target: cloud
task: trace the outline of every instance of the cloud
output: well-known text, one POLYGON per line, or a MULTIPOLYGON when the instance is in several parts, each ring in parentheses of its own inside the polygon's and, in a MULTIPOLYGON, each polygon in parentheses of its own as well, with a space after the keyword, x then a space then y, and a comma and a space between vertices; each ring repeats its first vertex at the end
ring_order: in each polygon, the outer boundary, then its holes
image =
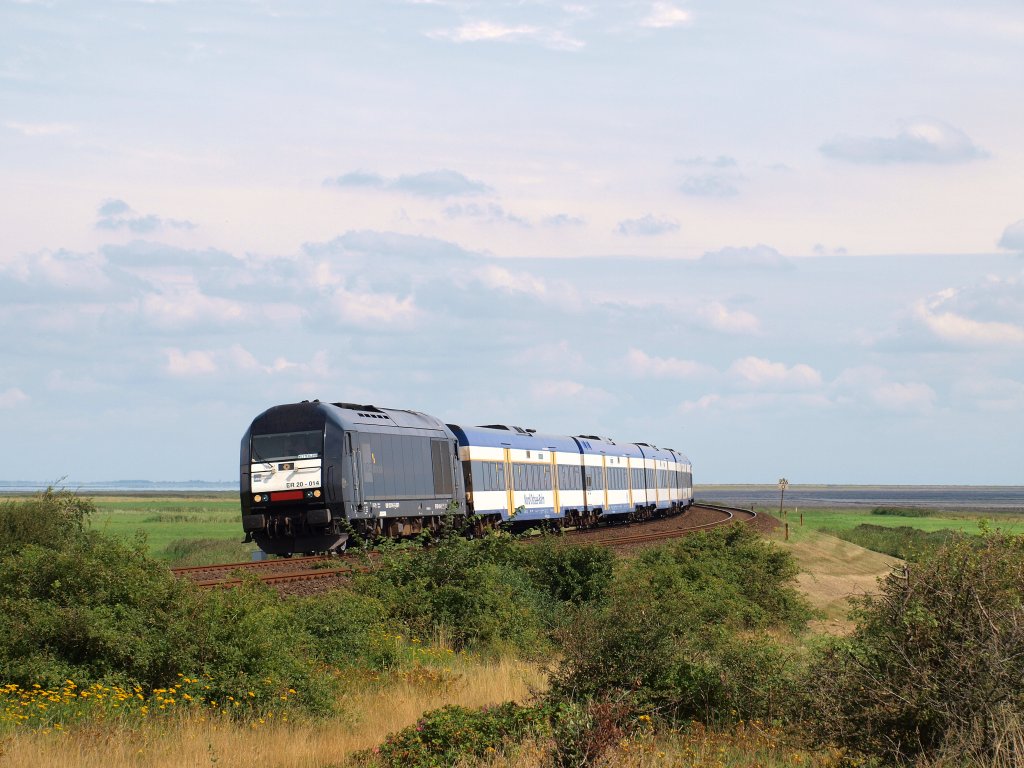
POLYGON ((374 173, 359 171, 349 172, 333 179, 325 179, 324 185, 346 188, 372 188, 403 193, 426 198, 441 199, 449 197, 474 196, 490 193, 492 188, 482 182, 473 180, 454 170, 442 169, 433 171, 402 175, 392 178, 387 178, 374 173))
POLYGON ((106 270, 103 258, 94 253, 83 254, 60 250, 56 252, 46 251, 28 254, 19 254, 6 263, 0 263, 0 299, 9 304, 48 301, 73 298, 83 302, 98 302, 118 298, 117 287, 106 270))
POLYGON ((823 395, 818 393, 746 392, 747 393, 729 394, 709 393, 695 400, 683 401, 675 411, 682 416, 696 412, 733 411, 744 411, 762 414, 768 411, 786 412, 791 410, 802 411, 810 408, 819 409, 832 408, 832 403, 823 395))
POLYGON ((618 223, 617 233, 626 236, 655 236, 679 230, 680 226, 678 222, 669 219, 657 218, 649 213, 641 218, 624 220, 618 223))
POLYGON ((503 207, 495 203, 481 205, 474 203, 467 204, 457 204, 446 207, 444 213, 449 218, 469 218, 482 220, 491 223, 510 223, 525 228, 531 228, 530 222, 523 218, 505 211, 503 207))
POLYGON ((76 131, 75 126, 63 123, 30 123, 14 121, 5 121, 4 126, 29 138, 62 135, 72 133, 76 131))
POLYGON ((571 227, 576 227, 585 225, 585 220, 579 217, 573 216, 563 213, 553 215, 544 218, 540 221, 544 226, 556 228, 571 227))
POLYGON ((830 248, 820 243, 816 243, 812 248, 812 252, 816 257, 835 256, 845 256, 849 254, 845 247, 841 246, 830 248))
POLYGON ((954 388, 956 395, 968 400, 980 410, 1013 414, 1024 411, 1024 383, 1012 379, 1000 378, 979 378, 976 374, 957 383, 954 388))
POLYGON ((900 163, 948 164, 968 162, 988 157, 988 153, 974 144, 965 133, 945 123, 935 120, 920 120, 904 127, 894 137, 841 137, 819 147, 820 152, 828 157, 857 164, 880 165, 900 163))
POLYGON ((1024 253, 1024 218, 1007 226, 1004 231, 998 243, 999 247, 1024 253))
POLYGON ((574 51, 581 49, 586 45, 583 41, 569 36, 562 31, 554 28, 530 25, 509 25, 488 21, 471 21, 452 29, 435 30, 427 33, 427 37, 459 43, 500 42, 510 43, 519 42, 533 42, 553 50, 574 51))
POLYGON ((560 402, 570 401, 574 404, 595 405, 609 405, 615 402, 616 398, 606 390, 596 387, 590 387, 576 381, 568 379, 549 379, 539 381, 531 385, 529 390, 533 399, 547 403, 551 401, 560 402))
POLYGON ((179 349, 169 349, 165 351, 166 357, 165 371, 173 376, 187 377, 217 373, 218 367, 211 353, 197 350, 187 352, 183 352, 179 349))
POLYGON ((832 383, 829 388, 839 406, 859 406, 873 412, 879 410, 894 412, 922 413, 930 411, 934 408, 937 396, 933 388, 926 383, 892 381, 887 371, 874 365, 865 365, 846 369, 832 383))
POLYGON ((196 225, 190 221, 185 220, 165 219, 153 214, 141 215, 133 211, 129 205, 122 200, 116 199, 110 199, 100 205, 97 212, 98 217, 95 225, 97 229, 116 230, 125 229, 137 234, 151 233, 164 228, 181 229, 194 229, 196 225))
POLYGON ((322 350, 314 354, 310 362, 306 363, 295 362, 279 356, 269 363, 262 363, 250 352, 239 343, 225 349, 183 351, 179 348, 169 348, 164 350, 165 359, 164 372, 176 377, 204 377, 225 373, 263 374, 271 376, 282 374, 314 375, 325 378, 329 373, 325 354, 322 350))
POLYGON ((717 331, 733 334, 757 334, 760 330, 760 321, 756 316, 743 310, 731 310, 722 303, 715 301, 711 301, 695 308, 694 313, 702 322, 705 326, 717 331))
POLYGON ((625 358, 625 367, 632 375, 643 378, 665 378, 688 379, 714 373, 714 369, 709 366, 695 361, 669 357, 659 357, 651 356, 636 348, 631 348, 625 358))
POLYGON ((692 20, 692 13, 667 2, 654 2, 650 11, 639 23, 643 27, 657 29, 671 28, 689 24, 692 20))
POLYGON ((408 327, 414 323, 420 314, 412 295, 401 296, 391 293, 360 290, 354 290, 341 286, 332 292, 328 311, 346 325, 370 328, 408 327))
POLYGON ((687 158, 676 161, 678 164, 686 166, 712 168, 733 168, 737 166, 737 162, 734 157, 723 155, 719 155, 714 158, 709 158, 702 156, 687 158))
POLYGON ((134 303, 134 315, 155 330, 166 331, 196 330, 209 331, 215 329, 243 327, 254 315, 241 303, 224 298, 207 295, 194 286, 170 286, 165 291, 148 293, 134 303))
POLYGON ((551 369, 563 372, 582 368, 584 364, 584 356, 576 347, 565 339, 556 343, 550 343, 533 346, 513 355, 512 361, 521 366, 535 366, 539 364, 547 366, 551 369))
POLYGON ((346 187, 354 187, 358 188, 363 187, 383 187, 386 183, 384 178, 378 174, 359 171, 354 171, 342 175, 330 182, 337 186, 346 187))
POLYGON ((9 388, 4 391, 0 392, 0 408, 14 408, 29 400, 29 397, 20 388, 9 388))
POLYGON ((735 379, 743 384, 759 388, 803 389, 820 387, 822 383, 821 374, 809 365, 799 364, 789 367, 782 363, 774 362, 753 356, 749 356, 736 360, 730 367, 728 373, 735 379))
POLYGON ((740 192, 736 182, 740 180, 738 176, 722 174, 707 174, 698 176, 689 176, 679 185, 679 190, 683 195, 705 197, 730 197, 736 195, 740 192))
POLYGON ((926 412, 933 409, 937 398, 935 391, 928 385, 923 383, 889 383, 874 388, 868 393, 874 405, 886 410, 895 411, 915 411, 926 412))
POLYGON ((957 292, 949 288, 929 298, 920 300, 914 304, 913 311, 915 317, 936 337, 946 342, 971 346, 1024 346, 1024 325, 999 321, 980 321, 948 310, 944 311, 944 306, 957 296, 957 292))
POLYGON ((513 272, 500 266, 492 264, 473 270, 472 275, 488 288, 500 290, 509 293, 523 293, 542 298, 548 294, 548 287, 544 280, 525 272, 513 272))
POLYGON ((699 259, 699 263, 712 267, 730 269, 789 269, 793 266, 790 260, 773 248, 762 243, 752 247, 726 247, 717 251, 707 252, 699 259))

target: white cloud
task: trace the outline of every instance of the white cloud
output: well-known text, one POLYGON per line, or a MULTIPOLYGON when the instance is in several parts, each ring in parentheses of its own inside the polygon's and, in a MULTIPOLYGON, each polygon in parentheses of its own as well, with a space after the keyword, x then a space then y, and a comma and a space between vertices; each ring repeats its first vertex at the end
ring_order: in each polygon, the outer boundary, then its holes
POLYGON ((709 393, 695 400, 684 401, 676 409, 679 414, 690 414, 695 412, 734 411, 751 411, 755 412, 780 411, 787 409, 797 409, 801 410, 811 408, 820 409, 829 408, 833 405, 823 394, 816 393, 746 392, 748 393, 728 394, 709 393))
POLYGON ((30 399, 20 388, 9 388, 0 393, 0 408, 14 408, 30 399))
POLYGON ((838 406, 858 406, 872 410, 881 409, 885 411, 918 413, 933 410, 937 399, 937 394, 931 386, 923 382, 892 381, 888 371, 880 367, 872 365, 864 365, 846 369, 833 381, 829 388, 838 406))
POLYGON ((682 26, 692 22, 692 13, 667 2, 654 2, 650 11, 640 22, 640 25, 647 28, 660 29, 682 26))
POLYGON ((534 399, 545 403, 570 401, 587 405, 611 404, 617 399, 606 390, 595 387, 590 387, 578 382, 567 379, 550 379, 539 381, 531 385, 530 390, 531 395, 534 399))
POLYGON ((980 321, 949 311, 942 311, 943 305, 956 297, 958 291, 947 289, 929 298, 916 302, 913 308, 913 314, 933 335, 944 341, 971 346, 1017 346, 1024 345, 1024 326, 1009 322, 991 321, 980 321))
POLYGON ((378 327, 407 326, 416 319, 419 314, 413 295, 402 297, 389 293, 367 292, 350 290, 344 287, 339 287, 332 294, 331 311, 344 323, 362 327, 378 327))
POLYGON ((493 264, 473 270, 472 275, 488 288, 500 290, 509 293, 523 293, 542 298, 548 294, 548 287, 544 280, 522 271, 514 272, 493 264))
POLYGON ((82 300, 109 298, 112 284, 104 269, 103 258, 93 253, 81 254, 64 251, 51 252, 46 251, 38 253, 19 254, 5 264, 0 264, 0 296, 12 303, 56 295, 64 298, 70 293, 82 300))
POLYGON ((1024 218, 1007 226, 998 242, 999 247, 1024 253, 1024 218))
POLYGON ((760 320, 752 313, 742 310, 731 310, 720 302, 713 301, 695 308, 694 313, 706 326, 723 333, 738 334, 757 334, 760 330, 760 320))
POLYGON ((213 374, 243 372, 247 375, 258 373, 274 376, 280 374, 297 374, 324 377, 329 373, 324 351, 317 352, 308 363, 295 362, 279 356, 269 363, 261 363, 256 356, 239 344, 235 344, 228 348, 184 351, 178 348, 164 349, 166 361, 163 370, 174 376, 184 377, 207 376, 213 374))
POLYGON ((33 123, 14 121, 5 121, 4 126, 9 129, 17 132, 27 137, 37 137, 62 135, 72 133, 76 131, 75 126, 64 123, 33 123))
POLYGON ((425 198, 442 199, 450 197, 473 196, 486 194, 492 191, 488 185, 478 180, 471 179, 460 172, 448 169, 440 169, 387 178, 375 173, 360 171, 349 172, 338 177, 324 180, 324 185, 364 190, 369 188, 394 191, 425 198))
POLYGON ((884 409, 894 411, 930 411, 934 406, 937 397, 935 392, 929 385, 922 383, 901 383, 895 382, 882 385, 871 389, 869 393, 871 399, 874 404, 884 409))
POLYGON ((988 153, 979 147, 962 131, 938 120, 924 119, 907 124, 894 137, 841 137, 822 145, 819 150, 827 157, 859 164, 881 165, 899 163, 949 164, 967 162, 988 157, 988 153))
POLYGON ((954 390, 957 397, 965 399, 981 410, 1014 414, 1024 412, 1024 382, 1003 378, 984 378, 973 376, 956 383, 954 390))
POLYGON ((700 263, 717 268, 738 269, 758 268, 763 269, 788 269, 792 267, 792 263, 776 249, 764 244, 758 244, 751 247, 726 247, 717 251, 705 252, 700 259, 700 263))
POLYGON ((819 387, 822 383, 821 374, 810 366, 802 363, 788 367, 784 364, 749 355, 733 362, 728 371, 730 375, 742 383, 759 388, 774 388, 803 389, 819 387))
POLYGON ((141 215, 136 212, 126 203, 119 199, 109 199, 98 207, 96 225, 97 229, 114 230, 127 230, 136 234, 151 233, 164 228, 181 229, 194 229, 195 225, 192 221, 163 218, 154 214, 141 215))
POLYGON ((208 329, 240 325, 250 314, 242 304, 228 299, 206 295, 193 286, 174 287, 163 293, 149 293, 142 297, 137 306, 138 313, 150 325, 160 330, 180 330, 188 328, 208 329))
POLYGON ((176 348, 165 350, 166 362, 164 367, 167 373, 173 376, 187 377, 213 374, 218 370, 217 365, 211 352, 195 350, 186 352, 176 348))
POLYGON ((566 340, 555 343, 536 345, 523 350, 513 356, 512 361, 520 365, 535 365, 540 364, 548 366, 551 370, 572 371, 580 369, 584 364, 583 355, 566 340))
POLYGON ((460 43, 491 42, 533 42, 555 50, 575 51, 584 47, 585 43, 556 29, 531 25, 509 25, 488 21, 471 21, 452 29, 435 30, 426 34, 430 37, 460 43))
POLYGON ((680 226, 676 220, 656 217, 648 214, 639 218, 620 221, 617 227, 617 232, 622 235, 629 236, 655 236, 679 230, 680 226))
POLYGON ((686 379, 710 374, 715 372, 712 367, 695 361, 669 357, 663 358, 649 355, 639 349, 631 348, 627 354, 625 360, 626 369, 633 375, 646 378, 673 378, 686 379))

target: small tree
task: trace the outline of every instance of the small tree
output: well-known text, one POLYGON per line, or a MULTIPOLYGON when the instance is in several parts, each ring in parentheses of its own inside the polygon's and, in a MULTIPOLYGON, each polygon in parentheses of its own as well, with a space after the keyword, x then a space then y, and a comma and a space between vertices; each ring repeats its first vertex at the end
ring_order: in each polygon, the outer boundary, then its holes
POLYGON ((938 763, 1020 766, 1024 758, 1024 540, 991 533, 980 540, 962 537, 919 562, 893 572, 882 582, 880 594, 861 599, 854 613, 859 624, 852 637, 828 646, 811 669, 809 684, 812 726, 817 739, 895 764, 938 763))

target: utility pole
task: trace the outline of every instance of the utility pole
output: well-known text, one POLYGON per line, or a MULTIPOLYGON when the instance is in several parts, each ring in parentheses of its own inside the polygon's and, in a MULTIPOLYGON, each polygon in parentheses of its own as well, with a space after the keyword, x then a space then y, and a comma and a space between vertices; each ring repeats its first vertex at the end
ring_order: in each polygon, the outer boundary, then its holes
POLYGON ((789 483, 787 479, 783 477, 778 480, 778 486, 780 490, 780 496, 779 515, 781 518, 783 507, 784 493, 789 483))

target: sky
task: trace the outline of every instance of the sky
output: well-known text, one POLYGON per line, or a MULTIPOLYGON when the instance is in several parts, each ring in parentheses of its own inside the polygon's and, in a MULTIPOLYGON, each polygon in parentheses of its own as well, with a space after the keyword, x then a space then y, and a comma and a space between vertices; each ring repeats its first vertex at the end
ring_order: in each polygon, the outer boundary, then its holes
POLYGON ((314 398, 420 410, 459 424, 505 423, 563 434, 594 434, 682 449, 694 465, 695 482, 1024 484, 1024 8, 1018 0, 862 2, 703 0, 589 2, 418 0, 339 2, 254 0, 0 0, 0 480, 87 482, 124 479, 221 481, 237 479, 238 441, 253 417, 272 405, 314 398))

